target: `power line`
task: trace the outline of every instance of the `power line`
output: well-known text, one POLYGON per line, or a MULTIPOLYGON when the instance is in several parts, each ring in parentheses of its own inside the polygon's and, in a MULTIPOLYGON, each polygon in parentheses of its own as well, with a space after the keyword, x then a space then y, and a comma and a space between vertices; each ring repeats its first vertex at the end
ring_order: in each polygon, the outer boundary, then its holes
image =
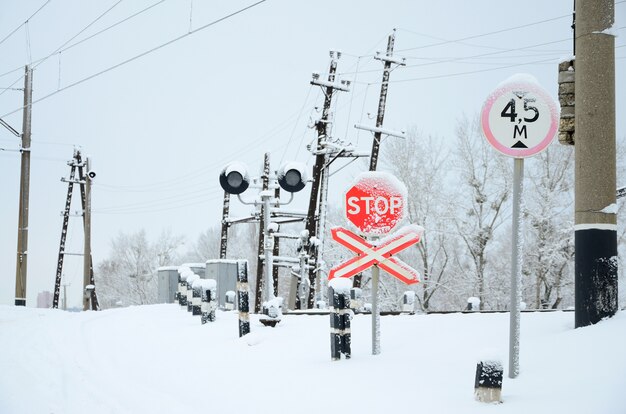
MULTIPOLYGON (((227 15, 173 39, 133 57, 123 61, 115 65, 75 82, 35 100, 32 103, 33 105, 51 97, 61 92, 76 86, 127 64, 167 46, 198 32, 226 20, 252 8, 267 1, 268 0, 261 0, 227 15)), ((4 117, 23 110, 23 106, 22 106, 2 116, 4 117)))
MULTIPOLYGON (((51 56, 52 56, 58 52, 69 43, 81 34, 98 21, 107 14, 124 0, 119 0, 109 8, 86 26, 75 35, 68 40, 59 47, 51 54, 41 60, 36 64, 32 68, 33 70, 47 60, 51 56)), ((14 85, 24 78, 24 74, 14 82, 10 86, 14 85)), ((0 93, 1 96, 5 91, 1 92, 0 93)))
POLYGON ((414 81, 435 79, 453 77, 465 75, 485 72, 494 71, 502 69, 507 69, 513 67, 524 66, 534 64, 538 64, 542 63, 553 62, 553 58, 529 62, 523 63, 517 63, 509 65, 496 67, 497 68, 489 68, 478 70, 454 73, 441 75, 437 75, 415 78, 395 80, 396 81, 389 81, 389 83, 397 83, 414 81))
POLYGON ((0 41, 0 45, 3 43, 22 27, 27 24, 30 19, 31 19, 42 10, 45 6, 51 2, 51 0, 47 0, 43 5, 38 8, 35 12, 16 28, 12 31, 0 41))
MULTIPOLYGON (((59 54, 71 49, 107 31, 140 15, 149 10, 162 3, 167 0, 160 0, 133 14, 103 29, 91 35, 68 46, 50 54, 44 57, 34 61, 33 63, 38 63, 56 54, 59 54)), ((23 70, 23 65, 10 71, 0 74, 0 77, 2 77, 17 71, 23 70)))
POLYGON ((571 18, 571 13, 566 15, 558 16, 556 17, 521 25, 507 28, 485 33, 465 37, 452 40, 448 40, 444 41, 421 46, 409 48, 398 50, 398 52, 402 52, 410 50, 415 50, 439 46, 451 43, 461 42, 467 40, 488 36, 518 29, 532 26, 566 18, 571 18))

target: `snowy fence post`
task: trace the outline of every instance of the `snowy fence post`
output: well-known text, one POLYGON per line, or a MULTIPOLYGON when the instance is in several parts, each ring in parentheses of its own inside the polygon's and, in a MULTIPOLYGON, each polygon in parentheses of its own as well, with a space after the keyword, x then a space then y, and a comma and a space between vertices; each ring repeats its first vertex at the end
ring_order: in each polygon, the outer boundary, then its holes
POLYGON ((178 299, 180 307, 187 307, 187 280, 190 271, 186 271, 188 270, 183 268, 179 274, 179 284, 178 299))
POLYGON ((215 280, 211 279, 202 279, 201 317, 201 323, 205 324, 208 322, 214 322, 216 318, 217 300, 217 285, 215 280))
POLYGON ((476 401, 488 403, 501 403, 501 392, 503 376, 503 372, 502 363, 498 360, 484 360, 477 363, 474 392, 476 401))
POLYGON ((466 310, 469 311, 478 311, 480 308, 480 299, 476 297, 469 297, 467 301, 467 305, 466 310))
POLYGON ((363 305, 362 294, 362 289, 360 288, 351 288, 350 291, 350 308, 358 312, 362 309, 363 305))
POLYGON ((237 260, 237 292, 239 315, 239 338, 249 333, 250 333, 249 310, 249 297, 248 274, 248 264, 247 260, 237 260))
POLYGON ((415 314, 415 291, 405 291, 403 295, 402 313, 403 312, 407 312, 411 314, 415 314))
POLYGON ((192 315, 195 316, 203 314, 201 310, 202 306, 203 281, 204 280, 198 278, 193 281, 192 287, 192 305, 191 303, 192 310, 192 315))
POLYGON ((235 297, 236 295, 234 291, 233 291, 228 290, 225 294, 225 304, 224 306, 225 310, 234 310, 235 308, 235 297))
POLYGON ((331 360, 339 360, 342 353, 348 360, 351 355, 351 340, 350 321, 352 314, 350 307, 350 296, 351 280, 346 278, 335 278, 330 281, 329 285, 328 296, 330 304, 330 328, 331 350, 331 360))
POLYGON ((193 295, 193 284, 197 278, 199 280, 199 276, 194 273, 187 277, 186 283, 187 293, 186 291, 187 301, 186 299, 187 306, 187 310, 188 312, 192 312, 193 295))

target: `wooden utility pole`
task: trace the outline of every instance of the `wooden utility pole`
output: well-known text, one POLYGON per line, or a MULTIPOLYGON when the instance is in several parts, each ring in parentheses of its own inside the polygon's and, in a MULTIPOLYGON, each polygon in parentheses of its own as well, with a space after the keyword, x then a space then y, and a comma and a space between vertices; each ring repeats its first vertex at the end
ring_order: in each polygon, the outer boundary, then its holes
POLYGON ((608 31, 614 23, 614 0, 582 1, 578 0, 575 8, 576 12, 575 131, 575 327, 581 327, 597 323, 604 318, 616 314, 618 307, 617 236, 617 219, 614 207, 616 202, 616 141, 615 118, 615 76, 614 35, 608 31))
MULTIPOLYGON (((405 65, 404 61, 393 58, 393 53, 395 41, 395 28, 388 38, 387 50, 385 56, 376 55, 375 59, 381 60, 384 64, 383 75, 381 85, 378 107, 376 122, 375 128, 371 129, 374 135, 370 159, 369 171, 376 171, 377 167, 381 139, 383 134, 382 126, 384 120, 389 80, 392 64, 405 65)), ((361 288, 362 278, 362 274, 360 273, 353 278, 353 286, 357 288, 361 288)), ((357 125, 357 128, 366 129, 362 127, 357 125)), ((387 133, 387 135, 395 135, 392 133, 387 133)))
MULTIPOLYGON (((264 230, 267 224, 265 223, 264 214, 264 207, 261 203, 261 212, 259 222, 259 236, 258 243, 257 266, 257 275, 255 297, 255 313, 259 313, 261 310, 263 287, 264 287, 263 278, 264 273, 263 270, 264 264, 262 258, 264 254, 264 246, 266 241, 264 237, 264 230)), ((262 179, 262 190, 266 192, 269 188, 270 162, 270 153, 265 153, 264 158, 264 165, 262 179)))
MULTIPOLYGON (((325 99, 321 119, 317 121, 315 125, 318 136, 316 146, 314 150, 316 157, 315 163, 313 169, 313 179, 307 217, 305 226, 310 238, 318 237, 318 221, 320 218, 320 203, 325 203, 320 190, 325 179, 323 175, 329 173, 325 166, 327 165, 328 157, 327 151, 325 145, 328 138, 328 126, 331 122, 330 117, 330 111, 333 95, 335 89, 346 91, 349 89, 334 82, 337 66, 337 61, 341 56, 340 52, 331 51, 330 56, 331 60, 328 77, 328 81, 319 80, 319 74, 314 74, 311 84, 321 86, 325 95, 325 99)), ((319 256, 320 252, 316 243, 309 243, 309 255, 312 267, 309 271, 309 281, 308 308, 312 308, 314 304, 315 288, 315 282, 319 267, 319 256)))
POLYGON ((26 306, 27 270, 28 246, 29 206, 30 161, 31 141, 31 119, 32 97, 32 70, 28 64, 25 68, 23 127, 21 137, 21 165, 20 186, 19 207, 16 272, 15 301, 15 306, 26 306))
POLYGON ((229 216, 230 194, 224 190, 223 207, 223 211, 221 225, 220 251, 219 255, 220 259, 226 259, 227 254, 228 232, 230 225, 228 221, 229 216))

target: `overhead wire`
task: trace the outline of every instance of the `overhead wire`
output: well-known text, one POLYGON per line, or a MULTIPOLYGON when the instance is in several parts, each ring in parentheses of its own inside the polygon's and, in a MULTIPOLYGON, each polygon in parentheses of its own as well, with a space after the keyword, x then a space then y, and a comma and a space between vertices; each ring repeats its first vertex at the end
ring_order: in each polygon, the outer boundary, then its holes
POLYGON ((0 45, 3 43, 22 27, 25 25, 47 5, 51 2, 51 0, 47 0, 43 5, 38 8, 35 12, 22 23, 7 35, 1 40, 0 41, 0 45))
MULTIPOLYGON (((132 57, 108 68, 93 74, 82 79, 74 82, 62 88, 52 92, 37 99, 32 102, 30 106, 47 99, 59 93, 88 81, 127 64, 154 52, 162 48, 170 45, 200 31, 233 17, 250 9, 267 1, 268 0, 260 0, 256 2, 211 22, 189 32, 179 36, 164 43, 132 57)), ((22 106, 0 117, 4 117, 20 111, 25 107, 22 106)))
MULTIPOLYGON (((124 0, 119 0, 101 14, 76 34, 56 49, 56 50, 46 57, 37 62, 31 69, 35 69, 49 58, 54 55, 58 52, 69 43, 88 29, 112 10, 124 0)), ((22 75, 11 84, 10 86, 14 85, 24 78, 25 75, 22 75)), ((22 107, 17 110, 16 112, 24 108, 22 107)), ((0 92, 1 96, 4 92, 0 92)))
MULTIPOLYGON (((97 32, 70 45, 48 55, 34 61, 33 63, 38 63, 56 54, 59 54, 67 51, 105 32, 142 14, 167 0, 160 0, 119 21, 97 32)), ((20 70, 23 70, 23 66, 19 67, 4 73, 0 74, 0 77, 2 77, 20 70)))

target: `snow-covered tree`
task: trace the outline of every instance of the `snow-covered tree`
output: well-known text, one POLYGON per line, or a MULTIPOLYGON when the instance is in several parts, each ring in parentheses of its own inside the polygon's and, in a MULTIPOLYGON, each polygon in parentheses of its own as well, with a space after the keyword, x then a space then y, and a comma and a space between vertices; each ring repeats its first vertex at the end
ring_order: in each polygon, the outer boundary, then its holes
POLYGON ((533 287, 531 296, 526 296, 528 304, 537 308, 548 307, 557 308, 564 299, 563 288, 573 287, 573 266, 574 248, 573 225, 573 151, 571 147, 555 144, 550 146, 543 152, 530 159, 528 163, 526 185, 524 193, 525 205, 524 214, 527 228, 524 249, 524 271, 526 284, 533 287))
MULTIPOLYGON (((406 185, 408 194, 408 221, 426 228, 423 239, 416 247, 400 254, 402 258, 421 272, 421 283, 416 287, 418 295, 416 297, 419 307, 424 311, 429 311, 434 294, 441 290, 445 296, 451 289, 441 289, 449 281, 447 269, 451 261, 448 243, 449 230, 446 223, 450 215, 448 199, 445 189, 446 176, 449 170, 448 161, 449 151, 440 137, 426 136, 415 129, 411 129, 404 140, 390 139, 386 141, 382 158, 384 166, 401 181, 406 185)), ((393 296, 397 296, 409 288, 400 282, 396 282, 393 296)), ((389 281, 385 281, 385 285, 390 285, 389 281)))
POLYGON ((120 233, 111 241, 111 251, 108 258, 98 264, 95 276, 98 295, 100 303, 103 308, 122 305, 123 306, 155 303, 157 299, 157 282, 156 271, 159 266, 174 265, 178 260, 176 251, 182 242, 182 237, 173 235, 169 230, 163 231, 154 243, 149 242, 146 232, 142 229, 134 233, 120 233))
POLYGON ((457 192, 455 207, 456 211, 454 220, 460 237, 466 248, 466 254, 457 257, 457 262, 464 271, 462 276, 472 278, 472 291, 467 293, 480 299, 480 309, 484 309, 488 295, 486 280, 488 273, 488 250, 494 238, 494 232, 502 222, 505 212, 505 203, 509 197, 511 172, 507 158, 496 152, 486 141, 482 135, 478 118, 471 119, 463 118, 456 124, 456 144, 455 158, 456 166, 453 170, 457 192))

